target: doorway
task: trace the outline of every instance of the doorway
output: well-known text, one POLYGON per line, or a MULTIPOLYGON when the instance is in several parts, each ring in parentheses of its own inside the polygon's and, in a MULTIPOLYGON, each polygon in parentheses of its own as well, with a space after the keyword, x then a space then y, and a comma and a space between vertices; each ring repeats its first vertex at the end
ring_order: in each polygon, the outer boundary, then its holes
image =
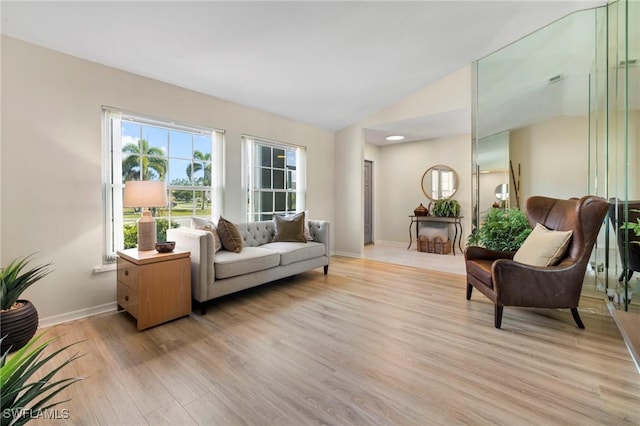
POLYGON ((364 245, 373 244, 373 162, 369 160, 364 160, 364 245))

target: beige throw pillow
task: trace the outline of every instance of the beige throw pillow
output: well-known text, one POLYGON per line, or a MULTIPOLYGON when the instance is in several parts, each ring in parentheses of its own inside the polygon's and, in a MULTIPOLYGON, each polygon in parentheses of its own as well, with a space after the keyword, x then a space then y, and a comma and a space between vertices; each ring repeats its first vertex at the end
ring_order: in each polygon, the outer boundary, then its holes
POLYGON ((275 235, 273 241, 276 242, 307 242, 304 233, 305 212, 302 212, 291 216, 274 216, 273 218, 275 225, 275 235))
POLYGON ((222 245, 222 247, 226 250, 237 253, 240 253, 243 247, 243 239, 241 235, 239 230, 236 225, 220 216, 217 227, 217 229, 222 245))
POLYGON ((564 255, 571 239, 573 231, 558 231, 550 230, 538 223, 519 249, 517 251, 513 259, 518 262, 534 266, 552 266, 558 263, 564 255))
POLYGON ((222 248, 222 244, 218 233, 215 225, 212 221, 202 218, 192 217, 192 228, 194 229, 207 231, 212 233, 213 237, 214 245, 214 252, 219 252, 222 248))

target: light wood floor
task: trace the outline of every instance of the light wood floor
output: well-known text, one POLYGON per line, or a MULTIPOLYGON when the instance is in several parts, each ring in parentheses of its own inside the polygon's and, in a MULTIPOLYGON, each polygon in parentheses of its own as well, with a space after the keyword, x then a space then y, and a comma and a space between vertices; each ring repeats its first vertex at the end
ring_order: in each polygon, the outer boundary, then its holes
POLYGON ((463 424, 545 425, 640 424, 640 379, 611 316, 583 312, 586 330, 577 329, 568 311, 505 308, 502 330, 493 328, 493 307, 485 297, 475 292, 471 301, 466 301, 464 276, 367 260, 333 257, 327 277, 320 269, 218 300, 210 305, 206 316, 196 314, 138 333, 133 320, 125 313, 108 314, 52 327, 48 334, 62 336, 60 344, 85 339, 78 349, 87 354, 63 371, 88 378, 72 386, 65 395, 73 398, 61 407, 69 410, 70 419, 58 424, 115 425, 295 425, 318 424, 343 425, 440 425, 463 424))

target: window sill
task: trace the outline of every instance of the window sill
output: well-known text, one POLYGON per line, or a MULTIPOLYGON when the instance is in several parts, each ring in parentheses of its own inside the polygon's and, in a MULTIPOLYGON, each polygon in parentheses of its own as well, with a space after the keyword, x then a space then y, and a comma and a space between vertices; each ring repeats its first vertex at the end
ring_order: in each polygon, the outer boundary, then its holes
POLYGON ((93 272, 95 274, 103 273, 108 272, 115 271, 117 268, 117 264, 118 263, 114 262, 112 263, 104 264, 100 266, 94 267, 93 272))

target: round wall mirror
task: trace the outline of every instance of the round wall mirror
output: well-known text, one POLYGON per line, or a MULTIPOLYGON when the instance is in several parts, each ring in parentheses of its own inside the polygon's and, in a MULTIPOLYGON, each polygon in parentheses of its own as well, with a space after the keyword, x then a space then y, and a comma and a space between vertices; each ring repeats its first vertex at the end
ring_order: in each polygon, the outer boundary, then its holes
POLYGON ((429 168, 423 175, 421 181, 422 192, 431 200, 447 199, 452 197, 458 189, 458 180, 456 172, 450 167, 443 165, 437 165, 429 168))
POLYGON ((507 200, 509 197, 508 186, 509 185, 504 183, 496 186, 495 191, 495 195, 498 200, 503 201, 507 200))

